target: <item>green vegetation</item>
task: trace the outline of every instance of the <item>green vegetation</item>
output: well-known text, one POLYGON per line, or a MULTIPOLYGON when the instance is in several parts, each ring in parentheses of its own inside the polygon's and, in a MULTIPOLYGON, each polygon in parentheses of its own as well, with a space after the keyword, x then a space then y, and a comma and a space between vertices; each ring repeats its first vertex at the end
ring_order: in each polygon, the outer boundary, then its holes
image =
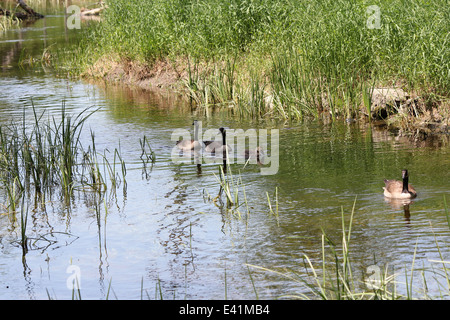
POLYGON ((91 111, 87 108, 76 116, 67 115, 64 103, 60 114, 44 120, 45 113, 38 115, 33 105, 33 118, 27 119, 25 111, 21 120, 7 125, 0 125, 0 191, 0 199, 13 228, 20 227, 20 239, 16 242, 22 247, 24 255, 28 250, 31 240, 52 243, 40 234, 37 239, 27 236, 28 206, 35 208, 45 207, 45 202, 51 200, 56 195, 62 203, 69 205, 74 197, 74 191, 90 193, 100 202, 108 186, 111 190, 111 195, 114 196, 117 188, 123 182, 124 193, 126 188, 126 170, 125 163, 117 149, 114 150, 112 161, 107 158, 107 149, 102 155, 96 151, 94 135, 91 131, 92 143, 87 148, 82 145, 80 137, 84 123, 96 110, 91 111), (121 165, 121 174, 116 168, 116 163, 121 165))
POLYGON ((261 0, 156 0, 152 1, 122 0, 110 0, 102 23, 91 29, 77 51, 77 62, 70 62, 76 67, 92 65, 102 57, 116 56, 118 61, 136 61, 151 67, 162 61, 170 61, 174 68, 183 66, 186 91, 199 106, 223 106, 235 114, 254 117, 271 116, 293 119, 324 114, 332 116, 356 117, 361 109, 366 114, 370 107, 367 91, 377 86, 400 86, 427 102, 427 106, 443 105, 448 107, 448 95, 450 91, 449 6, 446 0, 429 1, 419 0, 410 1, 322 0, 318 1, 286 0, 277 1, 261 0), (375 12, 367 9, 374 5, 380 7, 380 27, 368 27, 375 12))
MULTIPOLYGON (((14 190, 20 194, 33 186, 36 193, 52 192, 54 186, 60 186, 65 195, 69 195, 74 186, 76 169, 79 163, 78 159, 81 152, 81 145, 79 138, 83 124, 90 114, 85 116, 83 111, 74 119, 65 112, 64 105, 59 121, 54 118, 46 123, 42 121, 43 114, 37 115, 34 108, 34 125, 32 129, 27 128, 25 113, 22 119, 22 124, 19 126, 12 122, 9 126, 0 126, 0 167, 2 171, 0 178, 2 184, 10 190, 14 190)), ((11 195, 9 199, 15 199, 14 192, 7 192, 11 195)), ((10 207, 15 207, 14 201, 10 202, 10 207)))
MULTIPOLYGON (((359 269, 352 266, 352 253, 350 243, 356 203, 356 198, 348 218, 341 210, 342 224, 342 235, 339 243, 330 238, 322 229, 321 246, 322 260, 319 267, 313 263, 310 257, 304 254, 304 273, 293 270, 278 270, 252 265, 247 265, 254 269, 278 275, 307 289, 307 293, 287 294, 282 298, 336 300, 386 300, 447 299, 450 295, 450 283, 448 263, 445 259, 441 247, 436 238, 436 246, 440 259, 436 260, 429 260, 431 266, 416 267, 417 241, 413 253, 411 265, 395 272, 387 265, 382 266, 374 265, 367 266, 364 276, 356 272, 359 269), (434 296, 430 294, 429 288, 433 286, 438 289, 434 296)), ((448 218, 448 210, 444 198, 444 211, 448 218)))
POLYGON ((18 24, 18 20, 12 17, 0 15, 0 32, 2 32, 12 28, 14 26, 18 24))

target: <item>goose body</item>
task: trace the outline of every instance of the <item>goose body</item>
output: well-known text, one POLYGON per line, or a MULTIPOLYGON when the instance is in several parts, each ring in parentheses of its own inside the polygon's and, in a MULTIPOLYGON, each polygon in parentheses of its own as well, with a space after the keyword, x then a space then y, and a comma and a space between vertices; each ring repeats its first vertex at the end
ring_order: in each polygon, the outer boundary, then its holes
POLYGON ((418 195, 416 191, 412 185, 408 183, 408 179, 409 175, 407 170, 402 170, 402 181, 394 180, 384 180, 385 184, 385 187, 383 187, 384 192, 384 196, 388 198, 401 199, 409 199, 414 198, 418 195))

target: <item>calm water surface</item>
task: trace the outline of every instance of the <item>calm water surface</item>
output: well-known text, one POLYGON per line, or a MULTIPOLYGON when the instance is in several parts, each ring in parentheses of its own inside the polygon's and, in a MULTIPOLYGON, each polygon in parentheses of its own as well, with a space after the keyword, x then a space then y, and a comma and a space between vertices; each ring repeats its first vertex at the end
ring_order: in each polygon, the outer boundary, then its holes
MULTIPOLYGON (((308 289, 297 282, 246 265, 254 265, 287 273, 305 276, 304 255, 308 255, 317 269, 322 267, 321 237, 323 231, 339 246, 342 229, 341 211, 347 224, 355 201, 351 241, 351 257, 356 278, 363 282, 368 266, 389 266, 389 271, 404 274, 404 268, 410 270, 415 251, 415 267, 442 268, 431 260, 449 259, 450 234, 444 210, 444 196, 450 199, 450 164, 448 136, 425 142, 412 142, 375 129, 344 124, 253 122, 236 120, 220 113, 209 117, 194 112, 171 92, 151 93, 136 89, 92 84, 61 79, 41 68, 21 69, 18 65, 21 54, 39 57, 43 49, 53 44, 62 45, 76 36, 76 30, 64 31, 63 15, 56 13, 25 28, 12 30, 0 35, 1 68, 0 87, 0 122, 4 125, 22 118, 23 114, 32 121, 32 103, 39 114, 45 112, 44 119, 60 114, 63 100, 68 113, 76 115, 87 107, 100 108, 86 122, 81 137, 83 145, 89 145, 92 131, 95 135, 96 150, 112 159, 114 150, 119 148, 127 169, 126 178, 115 189, 110 186, 102 196, 76 189, 71 205, 66 205, 53 196, 36 210, 31 210, 27 228, 28 237, 39 239, 24 256, 15 241, 20 238, 20 228, 10 220, 7 212, 5 190, 0 189, 0 299, 71 299, 73 292, 67 286, 67 280, 79 270, 82 299, 105 299, 111 284, 109 296, 121 299, 160 298, 160 291, 165 299, 254 299, 256 290, 259 298, 274 299, 284 295, 307 293, 308 289), (218 164, 204 164, 200 175, 194 164, 176 164, 171 161, 171 134, 177 127, 192 130, 193 119, 203 120, 203 130, 225 126, 231 128, 276 128, 280 130, 280 165, 277 175, 261 176, 257 165, 232 165, 234 177, 240 174, 248 202, 240 207, 241 216, 215 205, 207 196, 215 197, 220 192, 217 180, 218 164), (406 212, 404 205, 386 202, 382 194, 383 179, 399 178, 402 168, 410 169, 410 181, 420 193, 406 212), (156 163, 143 166, 139 141, 146 135, 156 155, 156 163), (274 208, 278 190, 278 217, 270 213, 267 193, 274 208)), ((440 294, 432 274, 425 273, 431 295, 440 294)), ((422 289, 422 276, 417 276, 417 288, 422 289)))

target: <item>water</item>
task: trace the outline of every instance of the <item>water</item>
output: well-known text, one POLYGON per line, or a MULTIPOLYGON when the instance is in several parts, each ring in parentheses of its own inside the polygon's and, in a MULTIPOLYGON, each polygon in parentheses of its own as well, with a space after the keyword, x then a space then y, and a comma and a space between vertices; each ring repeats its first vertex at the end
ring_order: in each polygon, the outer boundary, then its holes
MULTIPOLYGON (((69 206, 52 197, 36 210, 30 210, 27 231, 30 237, 38 239, 24 256, 16 241, 20 238, 20 229, 9 220, 6 207, 5 190, 0 190, 2 208, 0 218, 0 299, 71 299, 73 292, 67 282, 79 275, 82 299, 118 298, 123 299, 158 298, 171 299, 252 299, 256 297, 269 299, 309 292, 304 285, 271 272, 252 267, 247 264, 306 277, 304 255, 308 256, 318 270, 322 266, 321 236, 324 231, 339 247, 341 241, 343 212, 347 224, 355 201, 351 241, 351 258, 356 279, 363 281, 369 266, 388 266, 390 273, 410 270, 415 252, 415 267, 441 270, 441 265, 430 260, 449 260, 450 235, 443 204, 444 195, 449 199, 450 164, 448 136, 425 142, 413 142, 373 128, 346 124, 251 122, 230 118, 223 114, 215 114, 207 118, 194 112, 171 92, 155 93, 116 86, 61 79, 41 68, 18 68, 19 56, 26 53, 39 58, 43 49, 52 44, 62 45, 77 36, 76 30, 64 30, 63 15, 53 11, 52 15, 20 30, 11 30, 1 35, 0 46, 2 61, 0 120, 3 125, 26 116, 32 122, 32 103, 39 114, 59 116, 63 100, 68 113, 77 114, 87 107, 100 108, 87 120, 82 133, 83 145, 89 145, 92 131, 95 135, 96 149, 111 159, 115 148, 119 149, 127 167, 126 182, 122 180, 116 189, 110 187, 100 199, 95 193, 77 189, 69 206), (171 160, 171 133, 178 128, 192 129, 193 119, 202 120, 204 129, 226 126, 230 128, 278 128, 280 132, 280 165, 277 175, 261 176, 257 165, 232 165, 233 174, 242 178, 249 205, 240 207, 241 217, 215 205, 206 196, 215 197, 219 191, 217 164, 203 165, 201 175, 194 164, 174 164, 171 160), (410 181, 420 193, 406 212, 402 205, 386 202, 382 194, 383 179, 400 178, 402 168, 410 169, 410 181), (143 166, 139 141, 146 135, 158 159, 153 165, 143 166), (270 213, 266 191, 274 208, 276 188, 278 192, 278 217, 270 213)), ((440 290, 427 271, 429 294, 438 295, 440 290)), ((422 288, 422 278, 418 273, 416 287, 422 288)))

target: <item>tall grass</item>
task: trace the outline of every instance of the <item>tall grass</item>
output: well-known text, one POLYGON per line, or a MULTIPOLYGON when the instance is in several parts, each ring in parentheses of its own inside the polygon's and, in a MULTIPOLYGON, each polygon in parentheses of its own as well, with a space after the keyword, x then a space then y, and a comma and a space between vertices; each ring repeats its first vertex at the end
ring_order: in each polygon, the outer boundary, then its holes
POLYGON ((38 115, 33 105, 33 119, 31 128, 24 112, 20 127, 14 122, 7 126, 0 126, 0 147, 1 151, 0 168, 2 168, 1 179, 4 185, 8 186, 12 185, 17 187, 20 192, 33 186, 37 193, 49 192, 53 186, 60 185, 67 195, 73 187, 74 179, 74 169, 78 164, 77 160, 81 147, 79 136, 84 122, 92 113, 85 115, 87 109, 79 114, 74 119, 65 112, 65 107, 63 103, 59 121, 54 116, 50 122, 42 123, 42 118, 45 114, 38 115))
MULTIPOLYGON (((341 209, 341 232, 340 243, 333 241, 322 229, 321 244, 321 262, 314 263, 308 255, 303 256, 305 272, 277 270, 249 264, 246 266, 265 272, 273 273, 301 286, 307 290, 300 293, 286 293, 283 298, 333 300, 360 300, 364 299, 375 300, 394 300, 403 299, 407 300, 422 299, 447 299, 450 295, 450 282, 448 262, 444 259, 444 255, 436 238, 436 248, 439 255, 439 260, 427 260, 433 264, 429 267, 417 267, 417 259, 418 241, 416 243, 412 257, 411 265, 395 272, 386 265, 382 267, 375 265, 370 266, 366 269, 367 273, 361 277, 353 271, 358 269, 352 265, 351 237, 356 203, 356 198, 351 213, 346 215, 341 209), (430 295, 429 289, 432 285, 437 289, 435 297, 430 295), (427 274, 431 275, 433 284, 427 282, 427 274), (418 283, 422 284, 422 288, 418 283)), ((444 196, 444 213, 448 218, 449 214, 444 196)))
POLYGON ((268 0, 156 0, 149 2, 134 0, 110 0, 103 22, 91 30, 79 50, 90 58, 92 64, 98 58, 112 53, 121 58, 143 61, 151 65, 162 58, 185 65, 188 75, 186 82, 187 92, 198 105, 216 104, 238 114, 252 117, 273 116, 288 118, 317 117, 324 112, 332 117, 351 117, 356 115, 362 107, 367 109, 368 98, 364 96, 365 89, 374 85, 402 85, 408 90, 440 101, 447 98, 450 91, 449 6, 446 0, 427 2, 419 0, 410 1, 322 0, 317 1, 291 0, 272 1, 268 0), (366 8, 376 4, 380 9, 380 28, 367 28, 368 13, 366 8))
MULTIPOLYGON (((75 116, 67 114, 63 103, 60 116, 53 116, 47 121, 43 121, 44 113, 38 115, 33 105, 33 119, 27 119, 24 113, 20 126, 13 122, 8 125, 0 125, 0 183, 6 187, 10 200, 18 199, 17 194, 21 194, 25 191, 33 190, 37 193, 51 193, 59 189, 64 197, 69 197, 75 188, 88 186, 93 190, 101 190, 106 188, 106 180, 114 190, 122 181, 126 186, 126 165, 120 153, 120 148, 114 150, 112 159, 109 160, 107 148, 102 155, 96 149, 94 134, 91 130, 91 143, 86 148, 82 145, 80 137, 85 121, 97 110, 86 109, 75 116), (120 165, 120 170, 117 169, 116 165, 120 165)), ((10 201, 12 208, 16 201, 10 201)))

